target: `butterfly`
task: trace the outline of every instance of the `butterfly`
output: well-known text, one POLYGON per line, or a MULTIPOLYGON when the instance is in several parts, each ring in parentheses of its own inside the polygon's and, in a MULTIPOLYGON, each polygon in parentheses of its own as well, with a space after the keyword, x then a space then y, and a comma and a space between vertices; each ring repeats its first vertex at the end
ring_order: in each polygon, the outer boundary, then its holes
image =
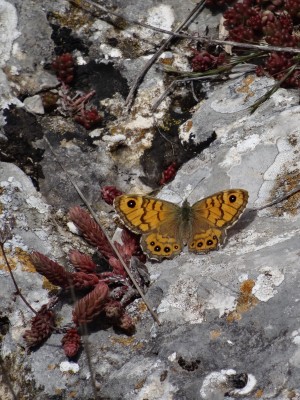
POLYGON ((132 231, 141 235, 141 246, 143 251, 151 259, 160 260, 164 258, 172 258, 180 253, 186 243, 190 252, 199 253, 217 249, 224 241, 226 237, 226 229, 237 221, 246 207, 248 199, 248 191, 241 189, 230 189, 216 193, 201 200, 191 206, 186 199, 181 206, 167 201, 148 196, 138 195, 122 195, 115 198, 114 206, 123 223, 132 231))

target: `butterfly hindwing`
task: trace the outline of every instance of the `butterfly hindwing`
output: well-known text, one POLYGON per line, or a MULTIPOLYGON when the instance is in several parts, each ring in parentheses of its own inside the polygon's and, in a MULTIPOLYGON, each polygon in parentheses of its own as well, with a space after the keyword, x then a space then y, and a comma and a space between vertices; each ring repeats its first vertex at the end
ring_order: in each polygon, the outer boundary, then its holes
POLYGON ((159 260, 163 258, 168 258, 170 259, 177 255, 182 251, 183 245, 182 241, 177 238, 170 236, 164 236, 157 232, 147 234, 143 235, 141 241, 141 246, 143 250, 148 256, 150 259, 154 259, 159 260))
POLYGON ((218 249, 219 245, 222 244, 224 238, 223 237, 222 230, 215 228, 207 228, 206 230, 202 230, 193 231, 188 243, 188 247, 189 251, 198 253, 199 252, 206 252, 218 249))

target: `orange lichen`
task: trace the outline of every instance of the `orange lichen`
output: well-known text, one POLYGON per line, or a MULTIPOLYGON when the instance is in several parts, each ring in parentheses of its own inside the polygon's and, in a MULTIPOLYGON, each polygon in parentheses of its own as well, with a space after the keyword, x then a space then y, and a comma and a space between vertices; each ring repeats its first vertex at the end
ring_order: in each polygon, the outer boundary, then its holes
POLYGON ((174 60, 172 57, 167 57, 169 58, 160 58, 160 60, 159 60, 161 64, 166 65, 172 65, 174 60))
POLYGON ((255 284, 254 280, 249 279, 244 281, 243 281, 241 285, 240 286, 240 292, 239 296, 237 300, 236 309, 228 314, 227 319, 228 322, 231 322, 239 320, 242 318, 241 314, 247 311, 253 307, 258 303, 258 299, 252 294, 252 290, 255 284))
POLYGON ((77 398, 78 392, 74 391, 70 391, 72 392, 68 393, 68 397, 75 399, 77 398))
MULTIPOLYGON (((271 201, 283 195, 282 191, 286 194, 299 187, 300 173, 299 169, 295 169, 294 171, 289 173, 285 172, 277 176, 275 184, 273 189, 270 194, 270 201, 271 201)), ((297 215, 299 209, 300 201, 300 191, 294 194, 287 199, 279 203, 274 209, 273 213, 277 216, 281 216, 285 213, 292 215, 297 215)))
POLYGON ((138 307, 139 311, 142 313, 144 313, 148 311, 148 309, 145 303, 143 302, 139 302, 138 307))
POLYGON ((133 337, 119 337, 113 336, 115 337, 111 337, 110 340, 113 343, 120 344, 124 346, 132 346, 134 344, 135 340, 135 338, 133 337))
POLYGON ((246 100, 254 95, 254 93, 251 89, 250 87, 253 82, 254 82, 255 78, 255 76, 254 75, 250 75, 243 79, 243 85, 235 91, 239 92, 237 93, 242 93, 246 94, 246 96, 245 100, 246 100))
MULTIPOLYGON (((17 265, 17 259, 9 254, 9 250, 6 250, 6 256, 8 263, 9 263, 12 270, 16 269, 17 265)), ((6 264, 5 259, 4 259, 2 254, 0 254, 0 270, 7 271, 8 271, 7 265, 6 264)))
POLYGON ((228 314, 226 318, 227 322, 231 323, 235 321, 241 320, 241 314, 237 313, 237 311, 233 310, 235 311, 232 311, 228 314))
POLYGON ((211 340, 215 340, 220 337, 221 333, 221 331, 219 330, 212 330, 210 333, 210 338, 211 340))
POLYGON ((139 350, 143 348, 144 346, 145 345, 141 342, 137 342, 134 337, 117 337, 115 336, 110 338, 110 341, 115 344, 119 344, 126 347, 130 346, 135 350, 139 350))
POLYGON ((93 23, 91 18, 89 18, 89 14, 82 11, 80 8, 71 6, 69 11, 67 12, 69 13, 62 14, 55 12, 52 13, 52 17, 61 25, 67 27, 71 29, 77 30, 82 27, 84 31, 87 31, 88 27, 93 23))
POLYGON ((237 303, 236 310, 238 313, 242 313, 247 311, 258 303, 258 299, 253 295, 252 294, 252 290, 255 284, 255 282, 256 281, 248 279, 250 280, 246 280, 241 284, 240 289, 240 294, 237 300, 237 303))
POLYGON ((193 122, 192 120, 188 120, 183 126, 183 132, 187 133, 191 130, 193 126, 193 122))
POLYGON ((43 286, 42 284, 43 289, 50 291, 57 290, 59 289, 58 286, 53 285, 47 278, 43 277, 43 286))
POLYGON ((58 366, 55 364, 49 364, 47 368, 47 369, 51 371, 57 368, 58 366))
POLYGON ((263 394, 263 389, 258 389, 255 393, 255 398, 261 398, 263 394))
POLYGON ((20 262, 22 266, 22 271, 34 273, 36 272, 36 270, 30 258, 30 254, 26 251, 20 248, 15 248, 15 255, 17 258, 18 262, 20 262))
POLYGON ((134 347, 135 350, 142 350, 140 349, 144 348, 144 344, 142 342, 138 342, 134 347))
MULTIPOLYGON (((26 251, 20 248, 16 247, 13 252, 11 250, 7 249, 5 251, 6 256, 12 270, 16 269, 17 265, 19 264, 21 265, 22 271, 29 272, 36 272, 36 271, 30 259, 30 254, 26 251)), ((0 269, 3 270, 8 271, 4 258, 0 254, 0 269)))

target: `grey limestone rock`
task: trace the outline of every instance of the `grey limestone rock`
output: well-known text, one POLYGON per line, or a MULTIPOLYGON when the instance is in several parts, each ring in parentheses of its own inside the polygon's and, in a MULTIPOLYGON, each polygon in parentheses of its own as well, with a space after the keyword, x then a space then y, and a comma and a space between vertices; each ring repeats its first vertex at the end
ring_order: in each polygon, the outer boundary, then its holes
MULTIPOLYGON (((174 180, 159 191, 158 198, 180 203, 186 198, 192 204, 200 199, 227 188, 242 188, 250 192, 247 209, 237 223, 229 229, 224 245, 217 251, 199 255, 188 253, 186 248, 177 258, 160 262, 146 261, 152 282, 145 297, 158 314, 161 325, 157 326, 139 298, 128 306, 128 312, 136 321, 136 333, 129 337, 99 323, 87 337, 88 347, 76 360, 67 360, 61 347, 62 333, 54 334, 39 348, 27 354, 24 349, 23 335, 32 314, 17 295, 3 258, 0 253, 0 383, 0 398, 41 400, 73 398, 83 400, 94 399, 89 357, 99 399, 124 400, 197 399, 300 399, 299 241, 300 237, 299 192, 268 208, 262 208, 299 186, 299 163, 300 145, 298 92, 281 88, 252 115, 248 108, 271 87, 273 80, 256 77, 252 71, 246 74, 211 87, 206 98, 194 106, 180 124, 177 143, 183 153, 186 145, 191 148, 174 180)), ((36 2, 26 0, 0 1, 0 52, 3 71, 0 71, 1 114, 0 163, 0 230, 9 217, 15 220, 12 238, 4 245, 16 279, 24 296, 36 310, 48 302, 51 294, 42 277, 36 273, 29 259, 30 251, 37 250, 69 268, 66 256, 71 248, 90 250, 66 227, 68 207, 82 203, 72 185, 44 140, 38 134, 29 144, 41 153, 37 163, 43 172, 33 186, 28 169, 7 157, 8 144, 13 143, 15 130, 8 130, 7 122, 16 111, 11 105, 22 107, 46 89, 58 89, 59 82, 51 71, 44 68, 54 57, 53 21, 64 21, 71 31, 65 30, 79 47, 71 51, 77 60, 97 80, 99 68, 111 68, 119 85, 109 98, 98 95, 95 106, 104 108, 109 117, 101 127, 88 131, 63 114, 38 114, 36 109, 30 108, 30 131, 35 124, 52 145, 57 157, 109 228, 114 229, 112 208, 100 201, 99 186, 113 184, 128 192, 150 193, 150 181, 139 179, 146 174, 140 162, 151 167, 148 176, 157 176, 157 164, 145 162, 151 149, 158 159, 163 156, 165 136, 155 136, 155 123, 164 121, 169 111, 170 99, 163 100, 154 116, 151 107, 167 86, 161 69, 152 69, 140 87, 132 111, 125 113, 126 84, 130 85, 163 36, 130 24, 120 27, 112 17, 94 18, 64 0, 36 2)), ((171 29, 188 14, 195 1, 111 1, 105 5, 129 18, 140 18, 145 22, 171 29)), ((219 21, 206 10, 190 27, 192 32, 207 25, 214 31, 219 21)), ((61 325, 71 321, 72 305, 67 301, 60 304, 57 311, 61 325)), ((184 45, 168 52, 177 66, 188 66, 184 45)), ((20 127, 21 136, 31 133, 20 127)), ((177 93, 188 93, 187 87, 177 93)), ((23 109, 21 116, 29 112, 23 109)))

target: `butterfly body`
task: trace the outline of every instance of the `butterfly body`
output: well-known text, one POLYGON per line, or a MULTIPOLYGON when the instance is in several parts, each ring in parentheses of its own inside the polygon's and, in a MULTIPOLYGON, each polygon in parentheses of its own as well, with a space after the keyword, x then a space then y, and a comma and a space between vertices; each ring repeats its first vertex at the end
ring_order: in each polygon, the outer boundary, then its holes
POLYGON ((248 198, 248 192, 242 189, 231 189, 214 194, 191 205, 185 200, 181 207, 173 203, 147 196, 137 195, 121 195, 115 199, 114 206, 126 226, 135 233, 141 234, 141 246, 143 250, 150 258, 159 260, 163 258, 172 258, 180 252, 187 243, 189 251, 199 253, 217 249, 223 242, 226 236, 226 229, 237 221, 246 206, 248 198))

